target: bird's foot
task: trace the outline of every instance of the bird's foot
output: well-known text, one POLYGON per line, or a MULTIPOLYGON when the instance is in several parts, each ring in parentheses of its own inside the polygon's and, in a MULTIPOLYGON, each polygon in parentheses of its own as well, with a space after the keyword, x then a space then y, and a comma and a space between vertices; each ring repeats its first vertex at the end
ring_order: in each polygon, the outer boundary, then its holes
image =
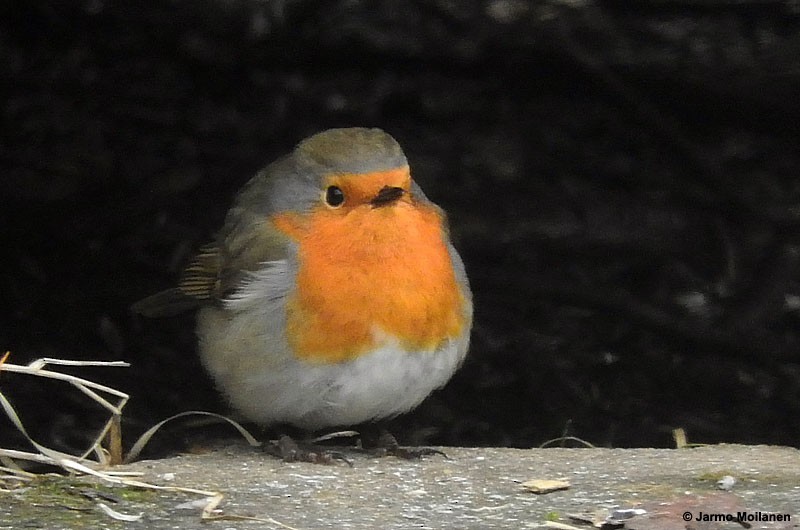
POLYGON ((426 447, 404 447, 400 446, 396 438, 390 433, 384 430, 379 435, 372 446, 366 450, 371 454, 378 457, 391 456, 407 460, 414 460, 422 458, 423 456, 438 455, 448 458, 444 451, 426 447))
POLYGON ((265 446, 265 451, 272 455, 282 459, 285 462, 306 462, 318 464, 331 465, 340 462, 352 467, 353 463, 342 452, 329 450, 324 447, 311 444, 306 444, 300 445, 291 437, 287 435, 282 435, 277 441, 273 441, 265 446))

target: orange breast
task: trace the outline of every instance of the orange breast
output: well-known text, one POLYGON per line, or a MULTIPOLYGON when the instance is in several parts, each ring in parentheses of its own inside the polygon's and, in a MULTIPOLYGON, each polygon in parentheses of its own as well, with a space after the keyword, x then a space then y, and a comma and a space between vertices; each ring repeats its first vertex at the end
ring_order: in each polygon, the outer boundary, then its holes
POLYGON ((276 226, 299 243, 299 265, 296 290, 287 305, 287 338, 298 357, 317 362, 338 362, 354 358, 378 346, 388 335, 397 339, 410 351, 434 349, 442 340, 459 336, 465 324, 462 313, 464 299, 456 280, 444 238, 441 216, 435 208, 417 203, 407 197, 387 207, 373 208, 369 205, 359 205, 346 214, 321 207, 308 216, 285 214, 272 217, 276 226))

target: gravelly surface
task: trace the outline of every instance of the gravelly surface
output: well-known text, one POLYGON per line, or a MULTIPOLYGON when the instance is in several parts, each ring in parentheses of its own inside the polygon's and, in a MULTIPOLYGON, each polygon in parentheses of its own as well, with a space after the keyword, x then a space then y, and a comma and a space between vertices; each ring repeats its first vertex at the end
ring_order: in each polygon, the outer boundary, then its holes
MULTIPOLYGON (((625 528, 656 529, 710 529, 743 528, 737 522, 683 522, 680 515, 685 511, 712 513, 741 511, 790 514, 790 522, 751 522, 753 528, 799 528, 800 514, 800 451, 782 447, 725 445, 683 450, 643 449, 556 449, 446 448, 449 459, 434 457, 413 461, 353 455, 353 467, 281 462, 243 445, 233 444, 210 453, 134 463, 123 468, 144 473, 141 479, 154 484, 176 485, 220 492, 225 496, 219 507, 225 515, 253 517, 260 520, 224 520, 201 522, 199 509, 178 509, 179 504, 203 498, 189 493, 161 492, 145 503, 121 502, 112 507, 121 513, 145 515, 136 523, 119 523, 97 512, 75 513, 74 524, 60 516, 59 522, 69 528, 85 527, 91 519, 93 528, 145 527, 154 529, 181 528, 306 528, 542 528, 548 518, 576 525, 567 515, 594 512, 598 518, 613 506, 645 508, 649 514, 631 522, 625 528), (520 483, 533 478, 564 479, 571 483, 570 489, 537 496, 527 491, 520 483), (716 480, 727 473, 738 480, 730 493, 717 489, 716 480)), ((0 529, 24 522, 24 527, 55 528, 47 524, 47 513, 58 509, 50 507, 21 521, 15 518, 13 504, 3 503, 7 508, 0 508, 0 529)))

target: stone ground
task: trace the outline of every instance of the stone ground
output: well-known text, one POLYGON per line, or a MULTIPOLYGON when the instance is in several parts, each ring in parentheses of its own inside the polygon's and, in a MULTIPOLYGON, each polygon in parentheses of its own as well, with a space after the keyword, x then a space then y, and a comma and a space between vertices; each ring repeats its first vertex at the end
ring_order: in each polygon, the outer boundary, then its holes
POLYGON ((169 491, 146 492, 127 487, 104 487, 80 478, 62 482, 48 478, 50 500, 32 498, 45 488, 29 486, 0 494, 0 528, 90 528, 207 529, 290 528, 306 530, 328 528, 591 528, 589 521, 601 523, 613 507, 646 511, 612 528, 660 530, 665 529, 785 529, 800 528, 800 450, 773 446, 716 445, 690 449, 569 449, 445 448, 448 458, 432 456, 416 462, 352 454, 352 466, 285 463, 237 442, 207 452, 133 463, 117 469, 143 473, 138 479, 153 484, 199 489, 224 494, 216 521, 201 521, 203 495, 169 491), (788 514, 790 521, 776 522, 695 521, 700 514, 735 514, 745 511, 751 514, 788 514), (522 484, 532 479, 568 480, 570 488, 545 494, 530 493, 522 484), (122 515, 143 516, 136 522, 118 522, 96 507, 101 502, 122 515), (727 474, 737 479, 730 491, 719 490, 716 482, 727 474), (55 500, 56 489, 67 498, 55 500), (684 512, 690 512, 691 522, 684 522, 684 512))

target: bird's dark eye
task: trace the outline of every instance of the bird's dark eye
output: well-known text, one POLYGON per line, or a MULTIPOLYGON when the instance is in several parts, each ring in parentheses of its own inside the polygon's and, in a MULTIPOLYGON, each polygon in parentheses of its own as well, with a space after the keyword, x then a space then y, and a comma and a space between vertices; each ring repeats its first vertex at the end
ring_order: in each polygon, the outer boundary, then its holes
POLYGON ((337 207, 341 206, 345 199, 344 193, 339 187, 335 186, 330 186, 326 189, 325 196, 325 201, 329 206, 333 207, 337 207))

